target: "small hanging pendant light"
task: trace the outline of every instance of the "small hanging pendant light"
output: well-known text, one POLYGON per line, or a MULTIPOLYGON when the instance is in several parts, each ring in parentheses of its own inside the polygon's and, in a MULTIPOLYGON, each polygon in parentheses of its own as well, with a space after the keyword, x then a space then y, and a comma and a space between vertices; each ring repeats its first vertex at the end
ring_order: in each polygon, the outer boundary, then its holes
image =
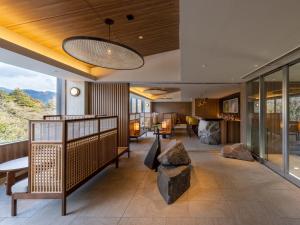
POLYGON ((144 65, 144 61, 143 57, 140 53, 133 49, 123 44, 116 42, 110 40, 110 33, 111 26, 115 22, 109 18, 104 21, 108 26, 108 40, 103 38, 84 36, 78 36, 70 37, 64 40, 62 44, 62 47, 66 53, 75 58, 81 61, 92 65, 110 69, 121 70, 131 70, 140 68, 144 65))

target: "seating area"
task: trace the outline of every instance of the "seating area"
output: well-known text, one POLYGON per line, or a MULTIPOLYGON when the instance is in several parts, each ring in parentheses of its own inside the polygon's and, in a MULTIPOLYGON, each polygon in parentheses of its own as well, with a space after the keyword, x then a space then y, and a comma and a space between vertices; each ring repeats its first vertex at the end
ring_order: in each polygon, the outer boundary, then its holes
POLYGON ((281 1, 277 0, 252 1, 224 0, 220 1, 198 0, 1 0, 0 5, 0 225, 233 225, 300 225, 300 28, 300 1, 294 0, 281 1))
POLYGON ((20 199, 61 199, 62 203, 62 215, 66 215, 67 211, 67 196, 77 189, 89 179, 91 178, 110 164, 118 161, 118 139, 117 141, 118 128, 117 124, 118 116, 109 117, 85 116, 66 116, 64 117, 44 117, 44 120, 34 120, 30 121, 30 129, 29 144, 30 148, 28 160, 28 178, 16 184, 12 187, 12 216, 16 216, 17 212, 17 201, 20 199))
MULTIPOLYGON (((0 204, 1 208, 0 217, 4 221, 17 224, 48 225, 55 223, 75 225, 80 224, 138 224, 142 223, 149 224, 164 224, 168 225, 185 224, 200 224, 204 222, 210 225, 216 224, 258 224, 262 221, 277 225, 288 224, 296 225, 298 221, 299 206, 297 201, 298 189, 287 181, 258 163, 223 158, 219 154, 219 146, 207 152, 206 145, 197 146, 198 151, 187 150, 192 161, 191 186, 175 203, 169 205, 165 203, 157 187, 157 173, 151 171, 142 165, 145 156, 152 143, 153 137, 149 136, 131 144, 131 158, 124 157, 120 158, 120 166, 118 170, 112 165, 89 181, 77 191, 68 197, 68 215, 64 217, 60 216, 60 202, 55 200, 19 200, 18 211, 18 217, 10 218, 10 197, 5 195, 3 187, 1 187, 0 204), (258 190, 261 196, 256 196, 258 190), (276 198, 271 197, 276 193, 276 198)), ((169 139, 161 139, 163 147, 168 145, 169 139)), ((186 147, 190 137, 186 139, 180 139, 186 147)))

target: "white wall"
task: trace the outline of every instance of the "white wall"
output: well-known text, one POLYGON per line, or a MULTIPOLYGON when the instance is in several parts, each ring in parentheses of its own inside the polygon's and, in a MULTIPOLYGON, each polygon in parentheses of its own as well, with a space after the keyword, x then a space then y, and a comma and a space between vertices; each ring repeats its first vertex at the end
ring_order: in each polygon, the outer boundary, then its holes
POLYGON ((176 82, 180 81, 180 50, 171 51, 144 57, 145 64, 142 68, 134 70, 120 70, 112 71, 109 75, 99 78, 99 81, 104 82, 130 82, 134 83, 151 82, 176 82))
POLYGON ((70 80, 66 81, 66 114, 71 115, 82 115, 87 113, 87 86, 86 82, 80 81, 73 81, 70 80), (80 92, 80 95, 78 96, 73 96, 70 94, 70 90, 72 87, 76 87, 79 88, 80 92))

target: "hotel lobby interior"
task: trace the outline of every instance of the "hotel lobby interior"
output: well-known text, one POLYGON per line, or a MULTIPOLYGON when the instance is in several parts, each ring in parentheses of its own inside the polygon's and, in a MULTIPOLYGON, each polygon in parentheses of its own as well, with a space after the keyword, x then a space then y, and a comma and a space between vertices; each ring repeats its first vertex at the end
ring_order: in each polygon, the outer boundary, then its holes
POLYGON ((0 225, 230 225, 300 225, 300 42, 299 15, 300 2, 296 0, 221 0, 0 0, 0 225))

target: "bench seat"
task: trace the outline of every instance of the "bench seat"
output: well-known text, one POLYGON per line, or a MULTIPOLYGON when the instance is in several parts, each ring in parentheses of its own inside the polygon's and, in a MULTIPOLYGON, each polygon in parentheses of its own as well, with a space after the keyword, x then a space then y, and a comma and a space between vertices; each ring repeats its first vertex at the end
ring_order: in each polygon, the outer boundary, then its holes
POLYGON ((28 178, 24 179, 16 183, 12 186, 12 193, 27 193, 28 191, 28 178))

